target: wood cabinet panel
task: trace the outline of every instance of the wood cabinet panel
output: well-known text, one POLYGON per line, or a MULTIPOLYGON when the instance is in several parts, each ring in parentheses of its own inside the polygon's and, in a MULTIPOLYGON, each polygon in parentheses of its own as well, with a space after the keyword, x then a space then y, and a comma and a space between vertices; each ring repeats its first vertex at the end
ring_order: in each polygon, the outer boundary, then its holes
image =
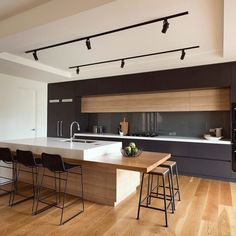
POLYGON ((163 112, 186 111, 209 111, 230 110, 230 100, 229 89, 208 89, 206 90, 201 90, 170 92, 141 93, 135 94, 118 95, 102 96, 90 96, 82 97, 82 106, 81 111, 85 113, 122 112, 163 112))
POLYGON ((230 110, 230 93, 229 89, 208 89, 206 90, 201 90, 191 91, 190 94, 190 111, 221 111, 230 110))

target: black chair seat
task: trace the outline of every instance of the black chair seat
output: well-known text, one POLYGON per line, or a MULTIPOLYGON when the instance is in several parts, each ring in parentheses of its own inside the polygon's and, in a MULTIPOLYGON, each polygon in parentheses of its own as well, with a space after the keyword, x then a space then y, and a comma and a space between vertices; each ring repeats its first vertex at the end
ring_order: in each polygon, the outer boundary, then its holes
POLYGON ((80 165, 68 163, 64 162, 65 169, 68 170, 72 169, 73 168, 80 167, 80 165))

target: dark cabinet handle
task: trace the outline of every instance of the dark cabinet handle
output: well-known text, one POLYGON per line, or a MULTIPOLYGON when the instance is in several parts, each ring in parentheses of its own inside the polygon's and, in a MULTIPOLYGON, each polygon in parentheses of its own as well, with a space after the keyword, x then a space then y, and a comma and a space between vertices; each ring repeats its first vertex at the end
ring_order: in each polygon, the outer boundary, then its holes
POLYGON ((61 121, 60 124, 60 135, 62 138, 63 134, 63 121, 61 121))
POLYGON ((59 137, 60 136, 59 131, 60 122, 58 120, 57 123, 57 137, 59 137))

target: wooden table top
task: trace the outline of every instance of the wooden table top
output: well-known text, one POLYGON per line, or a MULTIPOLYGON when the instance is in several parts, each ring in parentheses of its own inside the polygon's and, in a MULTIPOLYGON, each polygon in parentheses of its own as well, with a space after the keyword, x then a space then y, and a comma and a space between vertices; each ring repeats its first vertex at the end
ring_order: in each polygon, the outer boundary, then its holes
POLYGON ((89 159, 79 160, 75 160, 64 158, 68 161, 83 164, 97 166, 107 168, 114 169, 120 169, 137 171, 145 173, 147 173, 154 169, 156 167, 168 160, 171 156, 171 154, 167 153, 149 152, 144 151, 142 154, 137 157, 125 157, 121 155, 123 154, 112 154, 95 157, 89 159))

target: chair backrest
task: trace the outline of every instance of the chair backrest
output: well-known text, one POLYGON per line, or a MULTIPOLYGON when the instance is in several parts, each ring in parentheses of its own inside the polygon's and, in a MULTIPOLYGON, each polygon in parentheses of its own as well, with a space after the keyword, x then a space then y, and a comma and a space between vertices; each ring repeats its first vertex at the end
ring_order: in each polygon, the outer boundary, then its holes
POLYGON ((0 148, 0 160, 1 160, 5 162, 13 162, 13 158, 11 152, 9 148, 0 148))
POLYGON ((32 152, 30 151, 16 150, 16 161, 19 163, 24 165, 28 167, 34 167, 36 165, 34 157, 32 152))
POLYGON ((44 167, 52 171, 61 172, 67 171, 65 169, 64 163, 61 156, 56 154, 52 154, 42 153, 42 161, 43 167, 44 167))

